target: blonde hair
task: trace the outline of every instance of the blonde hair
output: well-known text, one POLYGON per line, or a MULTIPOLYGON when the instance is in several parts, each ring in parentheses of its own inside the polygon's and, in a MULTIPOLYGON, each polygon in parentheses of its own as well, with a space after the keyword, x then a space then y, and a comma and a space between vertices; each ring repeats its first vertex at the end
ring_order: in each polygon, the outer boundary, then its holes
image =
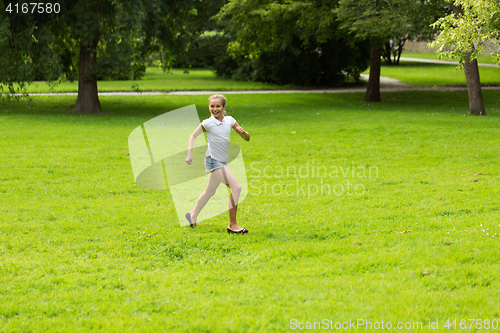
POLYGON ((215 94, 211 96, 208 99, 209 103, 211 101, 209 100, 216 99, 221 99, 222 101, 222 105, 225 107, 226 106, 227 98, 224 96, 220 94, 215 94))
MULTIPOLYGON (((214 94, 208 98, 209 104, 211 99, 221 99, 223 107, 225 107, 227 102, 227 98, 221 94, 214 94)), ((224 109, 223 114, 226 115, 227 115, 226 111, 224 109)))

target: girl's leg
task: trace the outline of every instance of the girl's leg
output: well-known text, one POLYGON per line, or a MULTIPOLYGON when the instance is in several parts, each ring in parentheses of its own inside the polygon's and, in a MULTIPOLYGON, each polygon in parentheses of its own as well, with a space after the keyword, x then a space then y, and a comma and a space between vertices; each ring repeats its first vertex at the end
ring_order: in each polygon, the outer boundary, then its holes
POLYGON ((230 229, 234 231, 238 231, 241 229, 238 225, 236 221, 237 209, 238 208, 237 205, 234 205, 233 195, 232 192, 229 201, 229 207, 233 207, 231 208, 229 208, 229 225, 230 229))
POLYGON ((196 226, 196 219, 200 212, 209 200, 215 193, 221 181, 214 174, 214 172, 210 173, 206 189, 200 196, 197 201, 195 206, 191 212, 191 219, 192 223, 196 226))
POLYGON ((210 174, 213 174, 219 181, 231 188, 231 197, 229 201, 229 210, 238 205, 239 197, 241 193, 242 188, 241 186, 233 174, 227 166, 215 170, 210 174))
POLYGON ((212 172, 220 181, 225 184, 231 189, 231 193, 228 206, 229 210, 229 228, 234 231, 239 231, 243 229, 237 223, 236 218, 238 201, 242 190, 241 186, 233 174, 228 167, 223 167, 212 172))

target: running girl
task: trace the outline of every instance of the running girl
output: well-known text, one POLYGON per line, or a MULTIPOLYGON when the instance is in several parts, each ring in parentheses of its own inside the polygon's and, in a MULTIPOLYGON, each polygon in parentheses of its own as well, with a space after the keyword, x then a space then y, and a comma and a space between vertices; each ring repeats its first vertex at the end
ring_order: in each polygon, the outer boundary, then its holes
POLYGON ((185 161, 189 164, 193 164, 193 159, 192 152, 196 138, 205 131, 208 141, 208 147, 205 158, 205 162, 206 172, 209 173, 208 183, 204 192, 199 197, 195 206, 191 212, 186 213, 186 218, 192 227, 196 227, 196 220, 198 215, 208 201, 215 194, 220 182, 231 188, 231 194, 229 200, 229 224, 227 230, 228 233, 248 233, 248 230, 239 226, 236 220, 237 208, 239 196, 241 192, 241 186, 227 166, 227 162, 229 157, 229 148, 231 129, 232 128, 246 141, 250 141, 250 136, 237 122, 233 117, 227 116, 225 110, 227 99, 222 95, 213 95, 208 98, 209 104, 209 110, 212 116, 201 123, 191 135, 188 144, 188 153, 185 161))

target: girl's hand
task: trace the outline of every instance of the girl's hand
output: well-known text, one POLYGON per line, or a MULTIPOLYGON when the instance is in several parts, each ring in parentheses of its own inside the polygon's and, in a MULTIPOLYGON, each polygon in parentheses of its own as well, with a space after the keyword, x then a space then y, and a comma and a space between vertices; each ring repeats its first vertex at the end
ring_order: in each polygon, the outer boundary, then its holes
POLYGON ((234 128, 237 133, 241 133, 240 134, 245 132, 243 128, 240 126, 238 125, 234 127, 234 128))
POLYGON ((250 136, 248 132, 246 132, 236 121, 235 124, 234 123, 233 128, 245 141, 249 141, 250 140, 250 136))
POLYGON ((193 162, 193 156, 190 154, 188 154, 185 160, 185 162, 187 162, 190 166, 193 162))

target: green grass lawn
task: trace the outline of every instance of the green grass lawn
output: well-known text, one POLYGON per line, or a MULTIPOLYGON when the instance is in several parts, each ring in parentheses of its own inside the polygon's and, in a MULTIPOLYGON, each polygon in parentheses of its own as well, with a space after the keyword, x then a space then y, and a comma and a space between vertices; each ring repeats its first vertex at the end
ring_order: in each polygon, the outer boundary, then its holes
MULTIPOLYGON (((434 52, 411 52, 403 51, 401 56, 404 57, 420 58, 425 59, 440 60, 451 60, 443 56, 441 59, 440 59, 438 54, 434 52)), ((494 64, 495 62, 492 56, 486 56, 482 55, 478 57, 478 62, 481 63, 490 63, 494 64)), ((451 59, 452 61, 454 60, 458 62, 458 59, 451 59)))
POLYGON ((421 322, 425 332, 430 320, 438 320, 441 329, 446 320, 475 318, 498 321, 500 222, 500 164, 500 95, 495 91, 484 91, 487 117, 468 116, 467 92, 414 92, 385 93, 381 104, 363 102, 361 94, 308 94, 230 95, 227 110, 252 135, 249 143, 234 135, 242 150, 248 170, 249 194, 239 207, 238 222, 251 231, 246 235, 228 235, 225 231, 226 213, 201 223, 196 230, 179 227, 169 191, 141 189, 134 184, 126 142, 132 130, 148 120, 167 111, 195 103, 201 118, 207 117, 206 96, 173 96, 101 97, 102 115, 70 114, 75 96, 34 97, 29 109, 25 102, 0 104, 1 139, 0 192, 0 332, 289 332, 292 319, 302 322, 365 320, 373 322, 421 322), (302 168, 301 175, 281 173, 291 167, 302 168))
MULTIPOLYGON (((466 86, 465 76, 463 69, 457 69, 457 66, 451 65, 445 65, 424 63, 408 62, 401 61, 398 66, 391 66, 382 64, 381 75, 400 80, 401 82, 415 86, 466 86)), ((500 85, 500 68, 488 67, 479 67, 480 78, 482 85, 500 85)), ((363 73, 368 74, 369 69, 363 73)))
MULTIPOLYGON (((190 69, 188 74, 184 73, 184 69, 174 69, 170 72, 163 73, 161 69, 156 67, 148 67, 145 75, 141 80, 131 81, 98 81, 98 91, 102 92, 115 91, 172 91, 195 90, 213 90, 217 91, 232 90, 248 90, 283 89, 296 88, 295 86, 289 85, 284 86, 274 85, 258 82, 248 82, 238 81, 217 77, 211 70, 205 69, 190 69)), ((28 93, 67 92, 78 92, 78 81, 72 82, 64 81, 51 88, 46 82, 35 82, 28 86, 28 93)))

